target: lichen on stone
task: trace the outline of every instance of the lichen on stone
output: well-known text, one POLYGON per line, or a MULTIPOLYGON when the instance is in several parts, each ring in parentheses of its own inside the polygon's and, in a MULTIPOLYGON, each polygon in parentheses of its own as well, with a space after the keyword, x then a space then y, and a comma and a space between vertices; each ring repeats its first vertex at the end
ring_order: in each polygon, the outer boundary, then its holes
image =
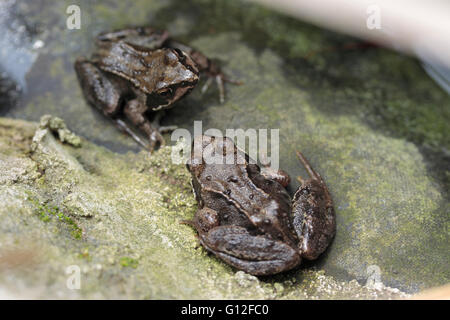
POLYGON ((43 129, 23 121, 0 118, 0 128, 7 125, 12 135, 0 134, 1 152, 15 154, 16 160, 4 173, 5 182, 0 185, 0 201, 7 205, 0 207, 0 287, 10 297, 45 298, 113 298, 242 299, 397 298, 406 297, 404 293, 369 288, 353 283, 340 282, 320 271, 304 269, 267 279, 260 279, 232 268, 206 252, 199 244, 193 229, 179 222, 193 217, 197 207, 190 183, 190 175, 184 165, 171 163, 170 156, 180 148, 167 146, 149 156, 148 152, 117 154, 86 141, 78 148, 62 143, 49 133, 41 140, 31 139, 43 129), (67 269, 74 266, 81 270, 81 290, 67 289, 67 269), (10 173, 31 160, 36 171, 24 171, 20 180, 10 173), (35 144, 34 151, 9 142, 16 137, 35 144), (18 265, 13 262, 18 259, 11 255, 13 251, 24 252, 18 265), (15 289, 18 282, 22 283, 20 293, 15 289), (24 130, 27 126, 37 131, 24 130))
POLYGON ((81 147, 81 139, 76 135, 68 129, 65 123, 61 118, 49 115, 45 115, 40 118, 39 128, 43 132, 37 131, 37 139, 42 139, 42 135, 46 134, 47 129, 56 134, 58 138, 61 142, 67 143, 75 147, 81 147))

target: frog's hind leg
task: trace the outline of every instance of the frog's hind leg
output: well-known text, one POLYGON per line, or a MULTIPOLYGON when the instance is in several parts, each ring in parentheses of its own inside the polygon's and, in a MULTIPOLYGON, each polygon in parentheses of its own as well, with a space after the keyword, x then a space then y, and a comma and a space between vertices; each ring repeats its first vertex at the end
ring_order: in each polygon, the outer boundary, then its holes
POLYGON ((147 143, 145 142, 136 134, 133 131, 125 122, 115 117, 118 114, 122 104, 121 94, 123 90, 119 82, 113 78, 105 76, 103 72, 93 63, 83 58, 78 58, 75 63, 75 68, 78 79, 83 90, 84 95, 89 104, 97 108, 117 126, 121 130, 129 135, 139 144, 145 148, 149 148, 147 143))
POLYGON ((78 58, 74 65, 78 80, 79 81, 84 95, 89 104, 95 107, 104 113, 108 117, 112 118, 116 114, 117 114, 120 108, 121 94, 121 89, 120 84, 113 80, 113 78, 108 77, 93 63, 83 58, 78 58))
MULTIPOLYGON (((207 82, 206 82, 201 91, 203 93, 207 91, 212 81, 208 81, 214 79, 215 79, 215 81, 219 90, 219 99, 220 103, 224 103, 225 101, 225 88, 224 83, 226 82, 237 85, 241 85, 242 83, 241 81, 233 80, 226 77, 215 64, 214 62, 210 62, 208 68, 205 72, 208 78, 207 82)), ((202 71, 201 69, 200 67, 200 71, 202 71)))
POLYGON ((219 226, 212 229, 207 233, 200 235, 200 242, 205 248, 227 263, 250 274, 259 276, 275 274, 281 272, 289 270, 300 264, 301 258, 296 250, 283 242, 274 240, 261 236, 253 236, 243 227, 227 225, 228 226, 219 226))
POLYGON ((331 196, 325 183, 320 174, 315 171, 301 152, 297 152, 297 156, 304 166, 311 178, 307 180, 300 179, 302 184, 295 193, 292 202, 293 225, 300 241, 299 247, 302 257, 311 260, 315 259, 323 252, 324 252, 334 237, 336 229, 335 212, 333 206, 331 196))
POLYGON ((83 90, 82 90, 87 101, 101 111, 106 116, 112 120, 118 128, 130 135, 137 143, 147 149, 153 150, 157 142, 164 144, 164 140, 157 130, 153 129, 151 123, 143 116, 147 109, 146 103, 139 98, 128 101, 124 108, 124 113, 131 122, 145 132, 150 138, 150 145, 139 138, 125 122, 116 118, 123 105, 124 100, 122 98, 123 94, 127 91, 119 79, 107 76, 93 63, 83 58, 78 58, 75 63, 75 68, 77 76, 83 90))

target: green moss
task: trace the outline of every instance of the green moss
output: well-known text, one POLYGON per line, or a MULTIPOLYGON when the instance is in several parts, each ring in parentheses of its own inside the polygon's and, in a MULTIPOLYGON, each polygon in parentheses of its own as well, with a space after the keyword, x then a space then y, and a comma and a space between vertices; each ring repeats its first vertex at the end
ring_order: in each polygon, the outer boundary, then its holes
POLYGON ((58 206, 52 205, 48 203, 39 201, 38 199, 34 197, 29 192, 28 197, 28 201, 34 205, 36 213, 40 220, 44 222, 48 222, 54 219, 64 224, 69 231, 72 237, 78 240, 82 239, 82 230, 72 218, 64 214, 58 206))
POLYGON ((140 262, 136 259, 135 259, 128 257, 124 257, 120 258, 119 262, 122 267, 138 268, 137 267, 140 262))
MULTIPOLYGON (((79 149, 60 142, 50 133, 38 142, 32 159, 44 169, 45 181, 39 183, 25 179, 7 187, 0 185, 0 200, 7 205, 0 208, 0 228, 14 232, 0 232, 0 243, 15 243, 16 239, 39 242, 46 264, 36 272, 29 272, 26 276, 18 275, 23 282, 43 284, 47 298, 65 289, 66 275, 53 270, 63 270, 69 265, 79 265, 83 271, 83 287, 76 295, 87 298, 103 297, 118 298, 172 298, 285 299, 350 298, 355 296, 369 298, 402 296, 399 292, 388 289, 377 291, 357 285, 337 281, 321 272, 303 268, 266 279, 262 279, 240 272, 207 253, 198 243, 195 230, 178 222, 194 217, 197 205, 190 186, 190 175, 184 165, 173 164, 170 159, 173 149, 166 146, 150 156, 145 152, 120 155, 85 141, 79 149), (55 230, 80 232, 82 227, 90 235, 82 242, 55 230), (75 222, 66 212, 77 215, 77 228, 71 230, 75 222), (46 223, 35 223, 40 217, 50 220, 46 223), (24 189, 28 190, 26 200, 23 199, 24 189)), ((7 178, 17 168, 9 165, 4 173, 7 178)), ((14 144, 6 144, 7 150, 16 148, 14 144)), ((30 159, 22 153, 21 159, 30 159)))
POLYGON ((91 261, 92 259, 92 257, 89 252, 89 248, 87 247, 82 249, 81 253, 78 254, 78 258, 83 259, 87 261, 91 261))

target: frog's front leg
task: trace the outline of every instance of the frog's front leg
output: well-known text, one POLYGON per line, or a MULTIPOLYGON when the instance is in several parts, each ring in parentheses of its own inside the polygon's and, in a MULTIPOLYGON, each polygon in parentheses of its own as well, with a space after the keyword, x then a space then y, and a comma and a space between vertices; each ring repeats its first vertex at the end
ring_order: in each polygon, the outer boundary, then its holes
POLYGON ((309 260, 316 259, 321 253, 325 251, 335 235, 336 227, 335 214, 331 197, 327 187, 320 174, 313 170, 306 158, 298 151, 297 156, 304 166, 311 178, 303 182, 301 186, 297 189, 292 201, 293 223, 295 229, 300 240, 300 248, 301 256, 309 260))
POLYGON ((162 147, 165 143, 164 139, 158 129, 153 126, 149 120, 144 114, 148 111, 148 107, 146 104, 146 95, 138 93, 136 98, 128 101, 124 108, 124 113, 127 118, 137 127, 141 130, 148 136, 150 147, 150 151, 153 151, 158 142, 162 147))
POLYGON ((169 39, 166 43, 168 47, 180 49, 189 55, 196 64, 200 72, 206 74, 208 79, 202 89, 202 93, 206 92, 210 85, 213 80, 215 80, 217 84, 219 91, 219 99, 222 104, 225 100, 225 93, 224 82, 228 82, 233 84, 240 85, 242 82, 233 80, 227 78, 216 63, 207 57, 202 53, 190 47, 178 42, 169 39))
POLYGON ((131 136, 134 140, 145 148, 149 146, 135 133, 126 124, 126 123, 116 117, 120 111, 121 107, 121 102, 124 89, 120 82, 117 78, 109 77, 105 76, 103 72, 93 63, 83 58, 78 58, 75 63, 75 68, 77 76, 81 85, 82 91, 89 104, 102 111, 104 115, 113 121, 117 127, 131 136))

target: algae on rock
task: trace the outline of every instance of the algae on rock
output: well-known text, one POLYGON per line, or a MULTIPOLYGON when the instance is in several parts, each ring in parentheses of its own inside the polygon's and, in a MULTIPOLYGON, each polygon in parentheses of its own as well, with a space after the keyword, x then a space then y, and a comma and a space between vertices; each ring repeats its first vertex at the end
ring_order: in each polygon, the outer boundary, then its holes
POLYGON ((3 170, 0 188, 0 200, 4 205, 0 209, 0 290, 5 297, 38 298, 148 298, 263 299, 276 298, 295 299, 318 298, 397 298, 406 296, 398 290, 389 288, 375 289, 361 286, 355 282, 340 282, 313 269, 298 270, 268 279, 260 279, 236 270, 210 255, 198 245, 194 230, 178 222, 192 217, 197 207, 190 185, 190 174, 183 165, 176 165, 169 161, 173 147, 164 147, 150 157, 146 152, 117 154, 84 140, 79 148, 60 142, 51 131, 25 121, 0 118, 0 164, 3 170), (70 290, 66 283, 74 270, 81 270, 80 290, 70 290), (19 145, 13 141, 23 141, 19 145))
MULTIPOLYGON (((37 36, 45 43, 27 74, 28 90, 13 108, 0 110, 8 117, 38 121, 42 115, 50 113, 64 119, 72 130, 93 143, 83 141, 81 149, 60 143, 46 133, 33 154, 30 147, 36 124, 3 120, 1 129, 3 155, 0 162, 2 195, 8 199, 6 210, 23 212, 31 203, 21 204, 20 196, 29 191, 42 207, 70 217, 82 229, 83 239, 77 240, 70 234, 71 226, 52 218, 46 224, 36 218, 36 225, 62 231, 72 251, 74 243, 80 246, 73 258, 91 267, 98 263, 98 277, 110 277, 120 284, 122 270, 138 283, 142 277, 137 274, 151 265, 161 276, 145 276, 145 282, 154 292, 143 289, 150 297, 185 296, 189 287, 193 296, 200 297, 210 290, 208 297, 241 297, 250 295, 233 293, 225 294, 225 289, 211 289, 214 285, 227 287, 234 271, 198 249, 194 251, 195 233, 185 226, 178 226, 178 220, 192 215, 196 206, 190 192, 187 173, 182 166, 167 165, 168 148, 148 157, 143 153, 117 155, 91 143, 119 152, 138 151, 137 145, 85 102, 72 67, 77 56, 91 54, 97 33, 133 25, 149 25, 170 31, 175 38, 194 47, 219 62, 226 75, 243 82, 241 86, 228 85, 225 104, 218 104, 217 89, 212 86, 204 95, 198 88, 167 112, 164 124, 191 129, 194 120, 202 120, 204 129, 251 128, 280 129, 280 166, 293 176, 304 173, 295 158, 295 149, 301 150, 325 179, 332 193, 337 214, 337 234, 330 249, 312 264, 340 281, 366 283, 376 269, 378 282, 410 292, 450 282, 449 224, 449 146, 450 97, 429 78, 416 60, 379 47, 347 50, 349 42, 358 45, 354 39, 309 25, 281 15, 254 4, 238 0, 139 0, 130 5, 125 1, 111 0, 100 3, 84 0, 78 1, 83 9, 83 27, 79 30, 67 30, 63 13, 70 1, 21 2, 16 9, 29 25, 40 25, 45 32, 37 36), (161 258, 169 245, 181 253, 171 255, 169 265, 161 258), (207 289, 200 289, 192 278, 197 277, 196 265, 207 289), (113 273, 102 261, 110 259, 116 268, 113 273), (211 265, 211 275, 205 276, 203 262, 211 265), (139 228, 133 227, 140 218, 143 225, 139 228), (171 279, 180 279, 179 286, 173 285, 171 279), (119 253, 112 253, 112 248, 122 248, 119 253), (179 267, 192 274, 189 278, 179 267), (144 242, 149 251, 143 254, 144 242), (169 289, 162 290, 165 281, 169 289)), ((277 297, 298 297, 305 282, 315 283, 302 270, 258 282, 262 289, 277 283, 277 297)), ((256 284, 241 274, 235 274, 240 282, 256 284)), ((290 190, 296 187, 294 178, 290 190)), ((134 288, 128 283, 124 288, 134 288)))

